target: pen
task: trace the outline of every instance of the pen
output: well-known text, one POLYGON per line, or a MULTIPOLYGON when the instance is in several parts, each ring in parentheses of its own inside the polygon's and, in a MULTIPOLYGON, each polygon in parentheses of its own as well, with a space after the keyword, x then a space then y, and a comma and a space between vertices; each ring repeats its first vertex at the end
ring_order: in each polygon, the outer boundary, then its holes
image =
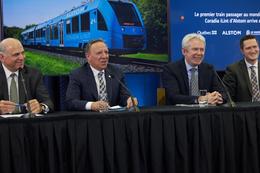
POLYGON ((17 107, 21 107, 26 106, 24 104, 20 104, 16 103, 15 106, 17 107))

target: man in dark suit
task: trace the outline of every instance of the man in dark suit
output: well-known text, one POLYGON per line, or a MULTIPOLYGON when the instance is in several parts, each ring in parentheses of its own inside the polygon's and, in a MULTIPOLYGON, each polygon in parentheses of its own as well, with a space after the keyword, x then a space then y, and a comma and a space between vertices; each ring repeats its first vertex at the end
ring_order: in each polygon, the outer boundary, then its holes
MULTIPOLYGON (((118 82, 124 83, 124 75, 119 69, 112 65, 108 64, 109 58, 109 52, 107 47, 103 40, 99 39, 90 42, 86 47, 85 51, 85 55, 88 62, 81 67, 75 70, 70 74, 70 78, 69 83, 66 94, 66 98, 67 106, 70 110, 85 110, 102 111, 107 110, 109 106, 113 106, 117 105, 130 107, 133 106, 132 100, 128 92, 123 85, 118 82)), ((134 104, 137 105, 137 100, 134 98, 134 104)))
MULTIPOLYGON (((8 38, 3 40, 0 44, 0 62, 1 60, 0 69, 0 114, 11 113, 15 111, 15 113, 21 113, 22 108, 18 106, 26 106, 28 101, 32 113, 40 113, 42 112, 47 113, 48 111, 53 109, 53 104, 49 97, 48 93, 44 86, 42 82, 42 75, 38 70, 28 67, 24 65, 25 56, 23 47, 19 40, 12 38, 8 38), (21 72, 24 78, 24 82, 28 92, 28 97, 27 99, 22 81, 21 72)), ((27 109, 29 108, 27 105, 27 109)))
POLYGON ((208 104, 223 104, 223 88, 218 80, 215 72, 213 66, 202 62, 204 57, 205 49, 205 38, 201 35, 193 33, 185 36, 182 41, 182 53, 184 57, 180 60, 174 63, 170 63, 165 66, 164 69, 162 78, 164 87, 166 91, 166 104, 195 104, 200 101, 207 100, 208 104), (204 96, 200 96, 199 90, 207 90, 207 94, 204 96))
POLYGON ((240 49, 244 57, 243 59, 227 67, 226 72, 223 78, 223 80, 229 91, 232 98, 235 102, 251 102, 260 101, 259 86, 259 78, 260 74, 258 58, 259 56, 259 47, 258 42, 255 36, 251 35, 246 35, 240 39, 240 49), (253 79, 255 76, 255 80, 253 79))

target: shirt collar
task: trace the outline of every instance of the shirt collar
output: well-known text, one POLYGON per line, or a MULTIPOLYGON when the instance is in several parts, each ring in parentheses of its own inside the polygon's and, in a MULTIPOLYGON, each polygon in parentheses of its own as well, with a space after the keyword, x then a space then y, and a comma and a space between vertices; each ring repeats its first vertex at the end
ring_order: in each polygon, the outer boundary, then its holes
POLYGON ((99 71, 90 65, 90 67, 94 74, 94 76, 97 76, 99 72, 103 72, 104 74, 104 70, 100 71, 99 71))
POLYGON ((256 67, 258 70, 258 59, 254 65, 253 63, 253 65, 249 63, 246 59, 244 59, 246 64, 247 68, 250 68, 252 66, 256 67))
POLYGON ((189 64, 188 63, 185 58, 185 62, 186 68, 188 72, 193 68, 199 69, 198 68, 198 66, 196 66, 194 67, 189 64))
POLYGON ((3 63, 2 66, 4 70, 6 77, 7 78, 9 78, 12 73, 14 73, 18 76, 19 75, 18 70, 15 72, 11 72, 3 63))

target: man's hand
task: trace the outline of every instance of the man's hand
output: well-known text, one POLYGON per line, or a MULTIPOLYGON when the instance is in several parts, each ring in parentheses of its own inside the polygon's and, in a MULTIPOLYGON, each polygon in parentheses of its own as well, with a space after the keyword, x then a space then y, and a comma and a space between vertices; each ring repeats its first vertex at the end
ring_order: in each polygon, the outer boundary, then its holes
MULTIPOLYGON (((41 113, 42 112, 42 108, 39 102, 37 101, 39 100, 33 99, 31 100, 29 100, 28 103, 30 104, 30 108, 32 113, 41 113)), ((27 108, 28 110, 28 107, 27 108)))
POLYGON ((208 96, 208 104, 222 104, 223 103, 223 99, 221 94, 219 92, 215 91, 211 93, 210 93, 206 96, 208 96))
POLYGON ((91 110, 96 111, 104 111, 108 110, 109 106, 109 104, 107 102, 103 101, 95 101, 97 102, 93 102, 91 106, 91 110))
POLYGON ((3 100, 1 100, 0 103, 0 114, 11 113, 15 110, 15 106, 16 106, 14 102, 3 100))
POLYGON ((130 107, 137 106, 138 105, 138 101, 137 98, 133 98, 133 102, 132 101, 131 97, 130 97, 127 99, 127 108, 129 109, 130 107), (133 103, 134 102, 134 103, 133 103))

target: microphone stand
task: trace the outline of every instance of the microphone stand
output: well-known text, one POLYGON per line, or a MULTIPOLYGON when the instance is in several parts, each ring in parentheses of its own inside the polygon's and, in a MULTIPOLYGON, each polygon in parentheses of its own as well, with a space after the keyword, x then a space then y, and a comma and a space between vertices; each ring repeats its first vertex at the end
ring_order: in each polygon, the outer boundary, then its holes
POLYGON ((18 70, 20 71, 21 79, 25 94, 27 105, 27 111, 29 111, 21 116, 24 118, 31 118, 36 116, 34 115, 36 114, 32 113, 30 104, 29 103, 28 94, 27 89, 25 84, 25 80, 23 76, 22 71, 23 69, 18 70))
MULTIPOLYGON (((115 76, 111 74, 111 72, 107 69, 106 69, 109 74, 108 75, 109 78, 115 78, 120 84, 128 93, 130 96, 131 102, 132 100, 133 107, 133 111, 136 112, 140 112, 140 110, 136 104, 134 98, 131 93, 130 91, 125 84, 121 81, 115 76)), ((130 111, 130 108, 129 109, 130 111)))
POLYGON ((234 101, 232 99, 229 92, 227 87, 217 73, 213 68, 213 70, 214 72, 220 82, 224 89, 225 93, 226 93, 228 98, 229 106, 234 107, 236 107, 236 105, 234 101))

